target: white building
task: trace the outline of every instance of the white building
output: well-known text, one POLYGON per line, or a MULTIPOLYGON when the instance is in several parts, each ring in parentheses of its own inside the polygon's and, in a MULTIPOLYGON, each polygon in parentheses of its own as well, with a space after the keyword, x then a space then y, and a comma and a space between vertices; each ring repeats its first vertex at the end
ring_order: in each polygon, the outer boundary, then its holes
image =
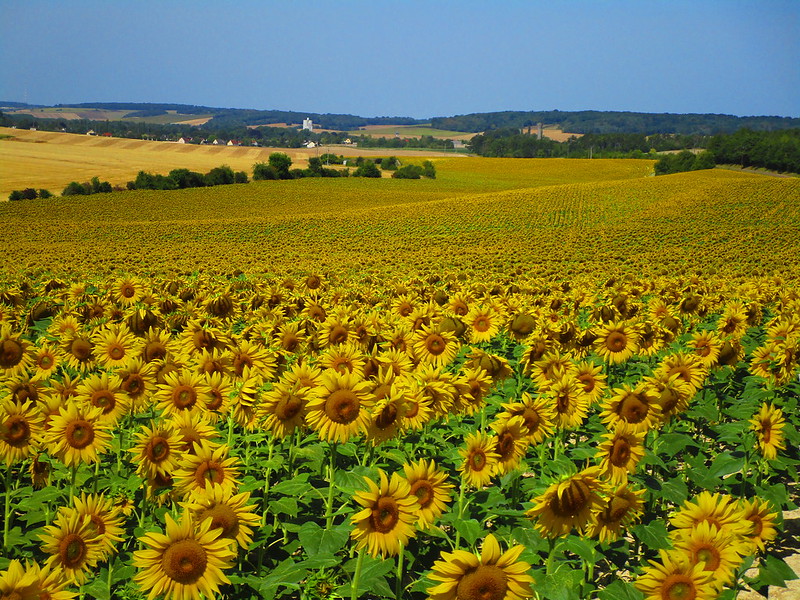
POLYGON ((304 130, 313 131, 313 124, 312 119, 308 118, 307 118, 303 120, 302 129, 304 130))

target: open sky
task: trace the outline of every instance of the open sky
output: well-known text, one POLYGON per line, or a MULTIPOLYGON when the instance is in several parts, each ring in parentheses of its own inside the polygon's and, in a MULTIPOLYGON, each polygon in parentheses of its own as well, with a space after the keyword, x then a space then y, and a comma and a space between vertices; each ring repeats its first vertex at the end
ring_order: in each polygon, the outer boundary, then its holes
POLYGON ((800 116, 800 0, 401 0, 382 2, 374 0, 320 1, 298 0, 0 0, 0 100, 45 104, 103 101, 181 103, 211 106, 422 118, 504 110, 621 110, 683 113, 800 116))

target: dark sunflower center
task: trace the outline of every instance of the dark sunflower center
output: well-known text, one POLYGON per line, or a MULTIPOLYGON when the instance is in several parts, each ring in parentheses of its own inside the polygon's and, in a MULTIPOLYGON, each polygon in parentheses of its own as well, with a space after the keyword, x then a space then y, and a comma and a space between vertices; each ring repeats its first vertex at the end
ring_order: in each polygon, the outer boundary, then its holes
POLYGON ((338 389, 331 393, 325 404, 325 411, 327 416, 336 423, 343 424, 348 424, 354 421, 358 417, 360 409, 360 402, 354 391, 347 389, 338 389))
POLYGON ((184 385, 180 385, 173 390, 172 395, 172 401, 175 406, 180 409, 184 409, 191 408, 196 402, 197 398, 197 394, 195 390, 192 386, 184 385))
POLYGON ((589 503, 591 492, 587 484, 583 481, 575 480, 559 495, 555 495, 550 503, 550 507, 558 516, 565 517, 570 517, 577 516, 589 503))
POLYGON ((626 348, 628 341, 627 335, 619 331, 611 331, 608 335, 605 341, 606 348, 611 352, 615 353, 622 352, 626 348))
POLYGON ((68 444, 73 448, 78 449, 82 449, 88 446, 93 442, 95 436, 93 424, 83 419, 69 422, 65 430, 65 438, 68 444))
POLYGON ((121 387, 129 396, 137 396, 143 391, 145 383, 143 377, 137 373, 131 373, 123 380, 121 387))
POLYGON ((616 438, 614 441, 609 458, 612 464, 617 467, 626 467, 631 455, 631 446, 625 438, 616 438))
POLYGON ((159 463, 167 459, 170 453, 170 446, 168 440, 161 436, 154 436, 147 445, 146 450, 147 458, 152 462, 159 463))
POLYGON ((54 363, 54 358, 50 355, 47 354, 40 357, 38 363, 39 367, 46 370, 52 367, 54 363))
POLYGON ((475 330, 481 333, 487 332, 491 327, 491 321, 489 317, 482 315, 477 317, 473 323, 473 326, 475 330))
POLYGON ((627 395, 619 404, 618 414, 626 421, 632 423, 638 423, 642 421, 647 417, 649 410, 648 404, 642 400, 640 396, 632 393, 627 395))
POLYGON ((530 408, 526 408, 522 415, 526 426, 531 434, 537 431, 541 420, 538 412, 530 408))
POLYGON ((247 354, 242 353, 237 355, 234 359, 233 363, 234 371, 237 376, 242 376, 246 367, 252 368, 254 364, 252 357, 247 354))
POLYGON ((88 361, 90 359, 92 351, 92 345, 86 340, 78 338, 73 341, 70 348, 71 354, 78 360, 82 362, 88 361))
POLYGON ((332 327, 328 336, 328 339, 331 344, 338 344, 343 343, 347 340, 348 336, 348 330, 344 326, 340 325, 336 325, 332 327))
POLYGON ((515 438, 510 432, 505 431, 499 435, 496 445, 496 451, 504 461, 509 459, 513 456, 515 445, 515 438))
POLYGON ((90 517, 91 523, 91 527, 96 531, 97 535, 102 535, 106 532, 106 527, 104 519, 100 516, 96 514, 92 514, 90 517))
POLYGON ((302 410, 302 401, 295 396, 290 396, 281 400, 276 407, 275 412, 275 416, 282 421, 287 421, 292 419, 302 410))
POLYGON ((82 566, 87 555, 87 546, 82 537, 74 533, 69 533, 59 542, 59 556, 64 567, 71 569, 76 569, 82 566))
POLYGON ((606 520, 612 522, 621 522, 628 513, 631 507, 629 501, 616 495, 609 503, 606 512, 606 520))
POLYGON ((402 302, 398 308, 399 314, 404 317, 408 316, 413 310, 413 306, 407 302, 402 302))
POLYGON ((135 296, 136 290, 134 286, 129 284, 123 284, 119 291, 121 296, 125 298, 131 298, 135 296))
POLYGON ((564 414, 570 412, 571 406, 571 398, 569 393, 564 392, 559 394, 556 399, 556 408, 558 413, 564 414))
POLYGON ((172 543, 165 551, 162 558, 162 566, 164 571, 169 578, 181 584, 188 585, 194 584, 204 575, 207 565, 207 557, 205 549, 196 541, 192 539, 186 539, 172 543))
POLYGON ((378 499, 377 503, 373 507, 370 520, 373 529, 378 532, 384 534, 392 531, 399 520, 399 508, 394 498, 385 496, 378 499))
POLYGON ((103 408, 103 414, 107 414, 115 409, 116 401, 114 395, 110 390, 100 390, 93 393, 91 398, 91 402, 94 406, 103 408))
POLYGON ((215 338, 210 332, 201 329, 195 332, 193 336, 193 342, 196 349, 200 350, 213 348, 216 342, 215 338))
POLYGON ((582 383, 585 393, 590 393, 594 390, 596 383, 594 377, 588 374, 581 374, 576 378, 582 383))
POLYGON ((467 573, 460 579, 456 591, 456 599, 461 600, 503 600, 508 590, 507 577, 503 570, 495 565, 481 565, 467 573))
POLYGON ((113 360, 121 360, 125 355, 125 350, 122 346, 118 345, 114 345, 109 349, 108 354, 113 360))
POLYGON ((469 463, 471 470, 476 471, 481 471, 486 467, 487 463, 486 457, 484 452, 480 449, 476 449, 471 452, 469 456, 469 463))
POLYGON ((7 369, 14 367, 22 360, 24 353, 22 344, 15 340, 7 339, 0 344, 0 367, 7 369))
POLYGON ((223 466, 215 461, 208 460, 201 463, 197 468, 195 475, 195 480, 199 488, 205 489, 207 484, 221 484, 225 478, 225 472, 223 466))
POLYGON ((394 403, 389 403, 382 410, 375 420, 375 425, 380 429, 386 429, 396 422, 398 414, 398 410, 394 403))
POLYGON ((716 571, 720 565, 720 556, 717 550, 709 546, 703 546, 696 550, 696 554, 697 562, 701 562, 705 563, 704 571, 716 571))
POLYGON ((406 418, 410 419, 416 417, 419 412, 419 402, 413 401, 408 403, 408 409, 406 413, 406 418))
POLYGON ((696 591, 692 582, 687 576, 679 575, 669 575, 662 586, 662 595, 663 600, 695 600, 696 596, 696 591))
POLYGON ((771 434, 772 426, 771 422, 769 420, 765 420, 761 422, 762 432, 762 438, 764 443, 769 443, 771 438, 771 434))
POLYGON ((143 352, 143 355, 146 362, 153 362, 151 361, 162 359, 166 357, 167 351, 166 347, 159 341, 152 341, 147 344, 143 352))
POLYGON ((430 354, 437 356, 441 354, 445 351, 446 347, 446 343, 442 336, 436 334, 432 334, 427 337, 425 344, 426 348, 430 354))
POLYGON ((199 515, 198 522, 202 523, 207 518, 211 517, 212 521, 211 525, 211 529, 222 529, 222 537, 231 539, 235 539, 239 531, 239 520, 234 510, 229 506, 225 504, 218 504, 213 507, 205 510, 199 515))
POLYGON ((422 508, 425 508, 433 502, 434 496, 434 490, 429 481, 422 479, 415 482, 411 485, 411 495, 416 496, 419 503, 422 508))
POLYGON ((211 389, 209 396, 210 396, 211 400, 206 403, 207 408, 212 411, 218 409, 222 406, 224 398, 220 391, 217 389, 211 389))
POLYGON ((295 334, 291 333, 287 333, 282 337, 281 344, 282 348, 287 351, 291 352, 295 350, 299 344, 300 340, 295 334))
POLYGON ((5 432, 3 439, 9 445, 16 448, 24 447, 28 442, 31 436, 30 426, 27 420, 18 414, 7 419, 3 425, 5 432))
POLYGON ((673 410, 677 405, 680 399, 680 397, 674 390, 667 388, 660 393, 660 397, 659 401, 661 405, 662 412, 667 413, 673 410))
POLYGON ((753 530, 750 535, 752 537, 758 537, 762 533, 764 524, 761 518, 757 515, 752 515, 747 518, 753 523, 753 530))

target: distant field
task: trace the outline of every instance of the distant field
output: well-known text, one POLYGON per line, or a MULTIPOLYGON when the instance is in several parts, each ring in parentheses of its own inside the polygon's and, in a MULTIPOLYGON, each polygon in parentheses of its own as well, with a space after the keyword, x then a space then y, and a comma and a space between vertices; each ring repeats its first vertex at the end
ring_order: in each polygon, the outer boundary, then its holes
POLYGON ((115 185, 125 185, 141 170, 165 174, 174 168, 185 168, 205 172, 222 164, 227 164, 235 170, 243 170, 250 174, 254 163, 267 161, 270 153, 278 151, 291 155, 295 167, 304 168, 309 158, 328 152, 350 156, 438 156, 453 156, 433 151, 374 150, 340 146, 315 149, 300 149, 187 145, 174 143, 37 131, 0 128, 0 200, 5 200, 12 190, 30 187, 47 189, 57 194, 71 181, 85 182, 95 175, 115 185))
POLYGON ((369 135, 375 137, 390 138, 395 137, 396 133, 400 137, 419 137, 426 135, 441 139, 468 140, 476 134, 436 129, 426 125, 404 125, 400 126, 386 125, 370 125, 348 132, 351 135, 369 135))
POLYGON ((194 125, 202 125, 210 119, 213 115, 181 114, 174 111, 167 111, 167 114, 147 117, 139 117, 125 118, 125 115, 135 111, 123 110, 90 109, 70 107, 31 109, 9 110, 7 114, 20 115, 29 115, 35 118, 48 119, 58 118, 68 120, 77 120, 82 119, 100 121, 119 121, 140 122, 158 124, 184 123, 194 125))

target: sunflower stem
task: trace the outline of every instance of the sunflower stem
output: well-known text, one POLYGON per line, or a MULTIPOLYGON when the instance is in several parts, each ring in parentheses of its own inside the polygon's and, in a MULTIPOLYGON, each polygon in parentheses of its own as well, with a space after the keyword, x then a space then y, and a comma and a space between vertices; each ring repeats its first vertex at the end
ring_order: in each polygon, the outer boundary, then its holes
POLYGON ((74 490, 75 486, 78 467, 77 465, 72 465, 70 468, 71 470, 69 492, 69 496, 68 501, 71 503, 74 496, 74 490))
POLYGON ((112 590, 112 586, 113 578, 112 580, 113 571, 113 567, 114 563, 113 558, 110 558, 108 562, 107 575, 107 587, 109 598, 113 597, 112 590))
POLYGON ((359 587, 361 572, 363 564, 364 557, 366 553, 366 547, 360 550, 359 552, 355 570, 353 577, 351 591, 351 600, 357 600, 360 596, 359 591, 359 587))
POLYGON ((8 541, 10 526, 11 504, 11 487, 10 483, 11 475, 11 467, 9 464, 3 476, 3 481, 5 492, 4 519, 3 522, 3 546, 4 552, 10 550, 8 541))
POLYGON ((548 544, 549 548, 548 555, 546 561, 545 569, 546 575, 552 575, 555 556, 556 545, 558 538, 552 537, 548 537, 548 544))
MULTIPOLYGON (((336 453, 337 450, 336 441, 329 444, 330 451, 329 456, 330 457, 328 478, 329 484, 328 494, 326 504, 326 528, 331 529, 333 521, 333 507, 335 487, 335 475, 336 453)), ((359 562, 361 559, 361 553, 359 556, 359 562)))
POLYGON ((231 449, 233 448, 233 438, 234 420, 231 412, 228 418, 227 444, 228 448, 231 449))
POLYGON ((402 599, 404 567, 404 547, 402 543, 399 543, 399 551, 397 559, 396 577, 395 586, 395 599, 402 599))
POLYGON ((100 460, 98 456, 98 460, 95 463, 94 477, 93 486, 93 492, 97 495, 99 486, 98 483, 100 472, 100 460))
POLYGON ((268 508, 268 498, 270 487, 271 465, 273 457, 274 447, 274 437, 270 436, 268 444, 268 459, 264 477, 263 500, 262 527, 266 523, 268 508))
MULTIPOLYGON (((463 517, 464 506, 465 490, 467 485, 465 479, 462 477, 459 495, 458 506, 458 522, 461 522, 463 517)), ((461 535, 459 530, 456 528, 456 536, 455 540, 454 549, 458 549, 461 535)))

